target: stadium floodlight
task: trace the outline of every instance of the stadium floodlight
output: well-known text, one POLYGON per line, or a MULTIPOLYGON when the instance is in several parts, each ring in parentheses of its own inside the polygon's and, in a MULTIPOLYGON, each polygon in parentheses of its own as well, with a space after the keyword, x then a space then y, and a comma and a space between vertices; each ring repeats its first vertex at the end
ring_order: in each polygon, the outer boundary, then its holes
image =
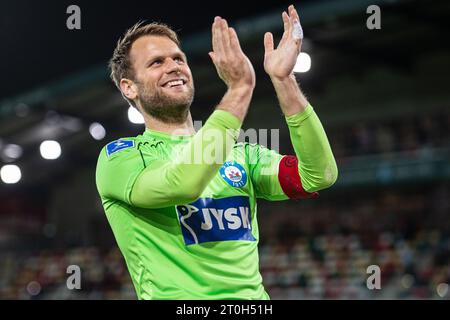
POLYGON ((89 131, 92 137, 96 140, 101 140, 105 137, 106 133, 106 132, 105 128, 99 123, 95 122, 91 124, 89 128, 89 131))
POLYGON ((4 165, 0 170, 0 177, 3 182, 7 184, 14 184, 20 181, 21 177, 21 172, 20 168, 16 165, 11 164, 9 165, 4 165))
POLYGON ((8 144, 6 145, 5 146, 3 152, 6 157, 10 159, 16 159, 20 158, 23 153, 23 151, 22 147, 16 144, 8 144))
POLYGON ((41 155, 44 159, 51 160, 58 159, 61 154, 61 148, 60 144, 56 141, 52 140, 46 140, 41 143, 40 147, 40 151, 41 155))
POLYGON ((297 58, 296 64, 295 64, 294 68, 294 72, 299 73, 304 73, 309 71, 311 67, 311 59, 310 55, 304 52, 301 52, 297 58))
POLYGON ((142 124, 144 123, 144 119, 141 113, 135 108, 131 106, 128 109, 128 118, 131 123, 138 124, 142 124))

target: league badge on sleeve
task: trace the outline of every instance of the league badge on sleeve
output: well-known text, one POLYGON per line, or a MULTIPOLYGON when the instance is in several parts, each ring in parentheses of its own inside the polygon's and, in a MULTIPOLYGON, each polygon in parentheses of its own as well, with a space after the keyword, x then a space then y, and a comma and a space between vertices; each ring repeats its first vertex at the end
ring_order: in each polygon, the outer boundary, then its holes
POLYGON ((127 148, 134 147, 134 141, 132 140, 115 140, 117 141, 110 142, 106 147, 106 152, 108 157, 112 154, 119 151, 127 148))
POLYGON ((237 188, 241 188, 242 187, 246 184, 247 180, 247 174, 244 168, 239 163, 232 161, 228 161, 223 164, 223 166, 219 169, 220 174, 225 181, 230 185, 237 188))

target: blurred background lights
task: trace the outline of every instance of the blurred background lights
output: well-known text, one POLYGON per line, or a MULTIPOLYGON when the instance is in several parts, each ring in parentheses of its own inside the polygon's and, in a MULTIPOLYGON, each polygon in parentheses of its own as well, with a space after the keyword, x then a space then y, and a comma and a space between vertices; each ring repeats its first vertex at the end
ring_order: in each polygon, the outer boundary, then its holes
POLYGON ((96 140, 101 140, 105 137, 106 133, 106 132, 105 128, 99 123, 95 122, 91 124, 89 128, 89 131, 92 137, 96 140))
POLYGON ((60 144, 56 141, 52 140, 46 140, 41 143, 40 147, 40 151, 41 155, 44 159, 51 160, 58 159, 61 154, 61 148, 60 144))
POLYGON ((14 109, 16 116, 23 118, 24 117, 28 116, 30 109, 28 105, 24 103, 20 103, 16 105, 14 109))
POLYGON ((23 152, 23 151, 22 147, 16 144, 8 144, 6 145, 5 146, 3 152, 6 157, 12 159, 16 159, 20 158, 23 152))
POLYGON ((407 289, 411 288, 414 283, 414 278, 413 276, 409 274, 405 274, 401 279, 401 283, 404 288, 407 289))
POLYGON ((294 72, 299 73, 304 73, 309 71, 311 67, 311 58, 308 53, 302 52, 298 55, 297 61, 294 67, 294 72))
POLYGON ((35 296, 39 294, 40 293, 42 288, 41 287, 40 283, 36 281, 32 281, 28 283, 27 287, 27 291, 31 296, 35 296))
POLYGON ((16 165, 4 165, 0 170, 0 176, 2 181, 7 184, 14 184, 21 180, 21 172, 20 168, 16 165))
POLYGON ((128 109, 128 118, 131 123, 138 124, 142 124, 144 123, 144 119, 141 113, 135 108, 131 106, 128 109))

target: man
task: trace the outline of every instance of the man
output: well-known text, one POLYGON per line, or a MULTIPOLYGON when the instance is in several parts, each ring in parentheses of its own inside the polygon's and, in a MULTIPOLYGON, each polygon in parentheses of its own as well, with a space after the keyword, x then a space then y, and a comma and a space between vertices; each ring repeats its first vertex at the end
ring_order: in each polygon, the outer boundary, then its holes
POLYGON ((118 43, 110 63, 112 78, 126 100, 139 110, 144 117, 146 128, 142 135, 113 141, 103 148, 99 157, 96 175, 97 185, 107 217, 127 265, 139 299, 268 299, 259 270, 257 245, 259 238, 256 210, 256 197, 270 200, 301 199, 317 195, 317 191, 331 186, 337 179, 337 167, 324 130, 312 107, 301 92, 292 73, 301 45, 299 17, 294 7, 290 6, 287 13, 283 11, 284 33, 278 48, 274 49, 272 33, 267 33, 264 38, 265 52, 264 67, 272 81, 288 125, 296 156, 283 156, 259 145, 236 143, 238 132, 247 112, 255 85, 255 75, 252 65, 242 51, 235 30, 229 28, 225 19, 216 17, 212 26, 212 50, 209 54, 220 77, 228 88, 220 103, 201 129, 196 134, 189 109, 194 95, 192 75, 175 33, 163 24, 137 25, 130 29, 118 43))

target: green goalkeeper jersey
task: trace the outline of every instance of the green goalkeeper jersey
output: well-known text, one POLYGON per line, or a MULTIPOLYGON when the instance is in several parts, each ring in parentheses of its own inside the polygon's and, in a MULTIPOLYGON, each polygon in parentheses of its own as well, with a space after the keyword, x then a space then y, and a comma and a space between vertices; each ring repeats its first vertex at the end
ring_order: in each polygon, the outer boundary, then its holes
POLYGON ((236 143, 240 122, 228 112, 217 110, 210 117, 201 130, 194 135, 171 135, 146 129, 144 133, 135 137, 123 138, 110 143, 101 150, 97 166, 96 177, 97 186, 107 218, 126 263, 139 299, 268 299, 259 270, 258 243, 259 237, 256 199, 281 200, 314 196, 317 190, 327 187, 336 181, 337 169, 327 139, 319 120, 310 105, 305 111, 287 119, 297 157, 287 157, 257 144, 236 143), (200 157, 199 162, 193 159, 203 152, 212 144, 214 148, 214 163, 200 157), (214 130, 216 139, 207 136, 208 130, 214 130))

